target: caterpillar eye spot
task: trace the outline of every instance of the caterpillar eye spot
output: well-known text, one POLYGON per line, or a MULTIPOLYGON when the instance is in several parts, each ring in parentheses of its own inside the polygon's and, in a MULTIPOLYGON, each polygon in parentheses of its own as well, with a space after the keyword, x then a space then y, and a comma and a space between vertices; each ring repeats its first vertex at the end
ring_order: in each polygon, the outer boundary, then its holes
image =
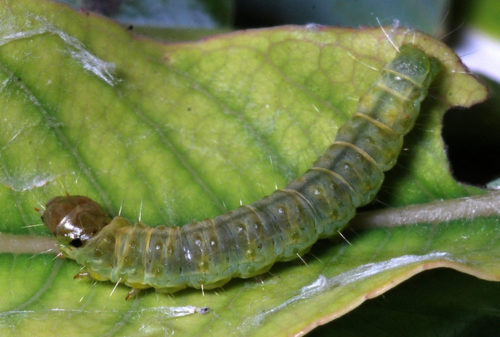
POLYGON ((83 241, 82 243, 81 239, 78 238, 76 239, 71 240, 69 244, 73 247, 78 248, 82 246, 83 246, 83 241))

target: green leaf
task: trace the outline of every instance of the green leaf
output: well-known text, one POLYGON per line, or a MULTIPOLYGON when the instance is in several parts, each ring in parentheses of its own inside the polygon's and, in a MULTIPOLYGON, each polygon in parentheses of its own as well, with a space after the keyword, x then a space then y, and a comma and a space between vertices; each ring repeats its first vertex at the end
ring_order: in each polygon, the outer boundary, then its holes
POLYGON ((469 10, 467 17, 468 21, 472 27, 476 28, 489 34, 494 37, 499 38, 500 36, 500 25, 498 21, 498 17, 500 14, 500 5, 497 1, 493 0, 481 0, 471 3, 469 7, 465 8, 469 10))
MULTIPOLYGON (((116 24, 88 13, 77 13, 62 5, 37 0, 0 1, 0 100, 2 127, 0 134, 0 197, 1 203, 0 254, 0 326, 5 335, 64 335, 85 336, 108 335, 223 335, 284 336, 306 331, 350 311, 366 299, 376 296, 422 270, 446 266, 490 280, 500 279, 500 219, 497 213, 481 213, 483 206, 475 204, 472 213, 451 212, 455 215, 450 221, 439 205, 422 203, 482 194, 486 191, 458 183, 451 177, 440 134, 441 120, 445 110, 454 105, 469 106, 485 98, 487 90, 468 74, 450 49, 427 36, 407 30, 389 31, 391 42, 381 29, 339 29, 319 27, 288 27, 240 32, 214 37, 203 42, 163 45, 134 37, 116 24), (390 173, 375 206, 393 207, 415 204, 426 214, 436 215, 435 221, 404 227, 344 233, 350 241, 320 241, 303 260, 278 264, 268 273, 254 279, 234 280, 222 288, 211 291, 186 290, 170 295, 148 291, 131 301, 124 301, 128 288, 107 283, 71 279, 80 267, 71 261, 54 259, 54 254, 18 253, 32 252, 31 243, 39 243, 49 235, 33 208, 40 207, 53 197, 65 193, 86 195, 100 202, 113 215, 120 213, 133 221, 140 216, 145 223, 179 225, 216 215, 258 199, 303 173, 333 140, 337 129, 355 112, 357 101, 379 75, 379 69, 397 54, 391 43, 413 42, 441 61, 443 69, 423 107, 416 129, 408 137, 398 166, 390 173), (210 307, 210 313, 202 315, 199 308, 210 307)), ((498 205, 498 192, 485 196, 498 205)))

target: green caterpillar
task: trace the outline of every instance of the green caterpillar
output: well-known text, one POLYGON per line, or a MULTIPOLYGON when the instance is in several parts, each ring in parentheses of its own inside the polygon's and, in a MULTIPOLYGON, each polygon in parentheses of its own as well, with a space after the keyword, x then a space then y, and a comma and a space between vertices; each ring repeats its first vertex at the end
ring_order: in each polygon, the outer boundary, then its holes
POLYGON ((381 185, 386 171, 393 167, 402 146, 404 136, 413 126, 430 84, 438 72, 438 62, 413 45, 404 45, 396 57, 382 69, 379 78, 365 95, 361 97, 355 115, 340 128, 334 142, 306 173, 290 183, 287 187, 257 201, 211 219, 191 223, 181 227, 149 227, 141 223, 133 224, 120 216, 110 219, 99 204, 84 196, 69 196, 57 197, 49 201, 41 219, 57 238, 62 254, 84 266, 89 276, 95 279, 123 283, 133 288, 131 294, 138 289, 152 287, 159 291, 172 292, 188 287, 209 289, 221 286, 234 277, 246 278, 266 272, 277 261, 291 260, 304 253, 320 238, 333 236, 354 216, 356 208, 371 202, 381 185))

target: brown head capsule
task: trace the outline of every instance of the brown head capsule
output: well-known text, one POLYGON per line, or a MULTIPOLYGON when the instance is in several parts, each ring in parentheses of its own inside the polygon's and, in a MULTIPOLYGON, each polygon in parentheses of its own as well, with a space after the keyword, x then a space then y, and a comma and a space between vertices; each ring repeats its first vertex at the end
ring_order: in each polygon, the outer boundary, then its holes
POLYGON ((82 246, 105 226, 111 221, 111 220, 99 204, 89 198, 82 196, 59 196, 54 198, 47 203, 46 208, 41 217, 42 221, 55 236, 60 243, 77 248, 82 246))

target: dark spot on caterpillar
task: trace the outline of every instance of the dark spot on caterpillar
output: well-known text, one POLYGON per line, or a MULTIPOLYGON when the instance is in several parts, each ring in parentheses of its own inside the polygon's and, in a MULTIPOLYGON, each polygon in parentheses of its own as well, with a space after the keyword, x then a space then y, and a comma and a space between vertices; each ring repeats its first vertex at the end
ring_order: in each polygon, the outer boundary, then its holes
POLYGON ((208 307, 203 307, 199 309, 199 313, 202 314, 206 314, 210 312, 210 308, 208 307))
POLYGON ((127 27, 128 30, 133 30, 134 28, 134 27, 132 24, 127 27))
POLYGON ((162 291, 173 292, 186 287, 209 289, 221 286, 234 277, 248 278, 265 272, 276 262, 294 259, 306 252, 320 238, 334 235, 354 216, 356 208, 367 204, 374 198, 383 180, 383 173, 393 166, 401 148, 403 137, 411 129, 418 114, 421 102, 426 97, 428 87, 438 71, 438 63, 414 46, 404 45, 395 59, 384 67, 379 78, 368 92, 360 98, 356 114, 339 129, 334 142, 306 173, 290 183, 287 187, 257 201, 211 219, 187 224, 181 227, 158 227, 153 229, 141 223, 134 225, 120 216, 110 219, 99 204, 86 197, 74 196, 57 197, 51 200, 42 216, 42 220, 57 239, 62 253, 86 267, 97 279, 123 283, 135 289, 153 287, 162 291))
POLYGON ((69 244, 74 247, 77 248, 81 247, 83 244, 83 242, 78 238, 71 240, 69 244))

